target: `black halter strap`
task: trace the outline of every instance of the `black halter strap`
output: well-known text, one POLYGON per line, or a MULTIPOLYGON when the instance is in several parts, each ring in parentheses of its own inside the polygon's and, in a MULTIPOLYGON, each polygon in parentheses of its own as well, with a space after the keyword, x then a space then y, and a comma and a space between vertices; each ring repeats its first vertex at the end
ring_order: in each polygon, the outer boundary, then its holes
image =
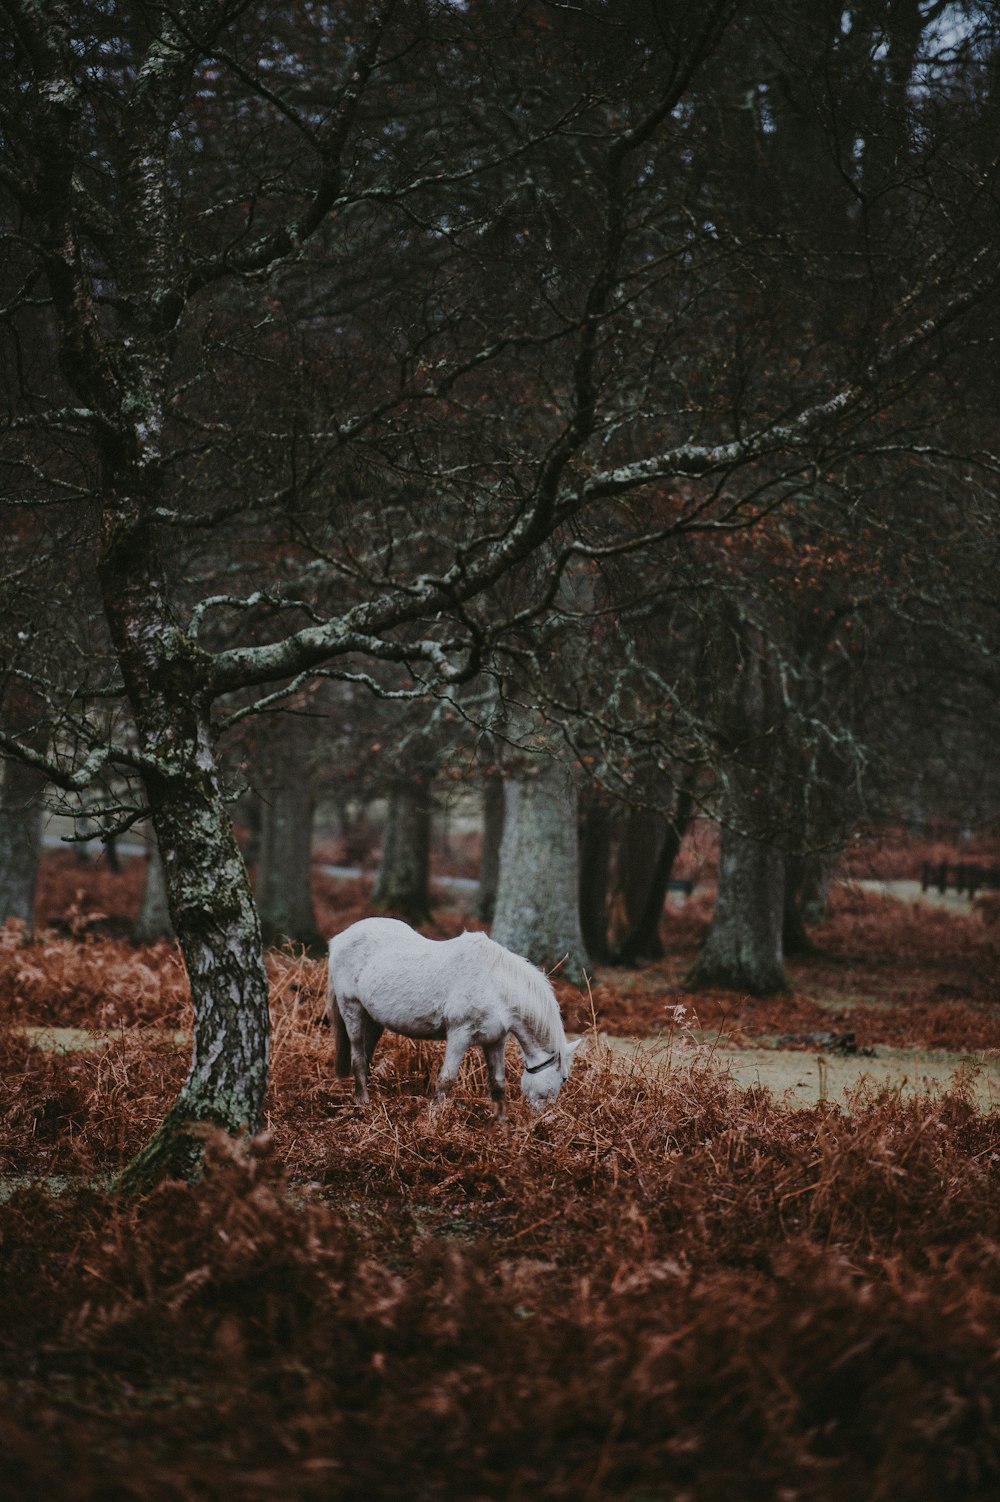
POLYGON ((525 1065, 525 1073, 530 1074, 534 1074, 539 1072, 556 1062, 557 1055, 553 1053, 541 1062, 531 1066, 525 1065))

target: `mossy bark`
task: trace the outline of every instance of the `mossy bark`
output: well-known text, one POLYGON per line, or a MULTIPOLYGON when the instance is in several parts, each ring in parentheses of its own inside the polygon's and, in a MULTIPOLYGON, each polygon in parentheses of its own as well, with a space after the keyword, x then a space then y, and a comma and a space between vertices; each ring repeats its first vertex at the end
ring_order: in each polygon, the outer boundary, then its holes
POLYGON ((267 1078, 269 1027, 267 978, 263 963, 261 935, 245 869, 207 748, 196 766, 157 782, 152 794, 157 835, 164 862, 172 921, 190 982, 194 1014, 192 1059, 178 1098, 150 1143, 122 1173, 121 1188, 133 1191, 166 1176, 188 1176, 200 1162, 205 1123, 233 1133, 260 1129, 267 1078))
POLYGON ((136 738, 166 880, 172 922, 190 981, 194 1015, 192 1060, 177 1100, 148 1145, 120 1175, 122 1190, 137 1191, 165 1176, 189 1175, 200 1164, 205 1124, 233 1133, 260 1129, 267 1078, 269 1025, 268 990, 259 925, 246 871, 224 799, 211 736, 209 659, 178 627, 165 601, 155 534, 149 521, 156 474, 137 464, 111 473, 100 571, 106 612, 135 725, 136 738))

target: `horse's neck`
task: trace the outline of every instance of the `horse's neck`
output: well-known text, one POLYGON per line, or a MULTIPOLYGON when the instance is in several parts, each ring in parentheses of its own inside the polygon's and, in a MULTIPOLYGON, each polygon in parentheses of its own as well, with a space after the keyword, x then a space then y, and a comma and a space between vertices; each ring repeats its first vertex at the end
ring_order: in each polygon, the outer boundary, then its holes
POLYGON ((509 1020, 510 1028, 529 1063, 564 1050, 566 1043, 562 1022, 554 997, 546 981, 525 961, 493 945, 496 978, 509 1020))
POLYGON ((517 1042, 528 1066, 532 1066, 554 1053, 561 1053, 565 1045, 565 1039, 560 1028, 549 1031, 541 1029, 534 1022, 514 1013, 510 1030, 517 1042))

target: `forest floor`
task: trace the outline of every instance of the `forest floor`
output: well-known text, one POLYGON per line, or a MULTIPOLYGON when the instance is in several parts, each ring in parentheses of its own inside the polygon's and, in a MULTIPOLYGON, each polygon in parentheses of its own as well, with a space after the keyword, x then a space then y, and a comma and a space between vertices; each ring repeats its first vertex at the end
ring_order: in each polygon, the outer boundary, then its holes
MULTIPOLYGON (((330 1035, 320 1022, 323 963, 290 950, 270 955, 274 1028, 267 1131, 249 1145, 211 1137, 205 1178, 125 1204, 103 1186, 149 1135, 184 1076, 189 1018, 183 970, 170 944, 135 950, 117 936, 136 902, 140 872, 82 871, 63 855, 46 858, 36 942, 9 928, 0 936, 0 1168, 7 1190, 0 1212, 0 1497, 5 1502, 205 1502, 209 1499, 597 1499, 612 1502, 993 1498, 1000 1492, 1000 1120, 989 1088, 1000 1052, 999 931, 987 910, 965 913, 844 886, 812 954, 790 963, 790 991, 772 999, 687 991, 683 982, 711 916, 707 891, 664 919, 667 957, 638 971, 600 969, 588 994, 556 981, 567 1025, 591 1037, 555 1107, 538 1117, 513 1093, 509 1127, 492 1128, 480 1065, 472 1060, 445 1115, 427 1110, 439 1049, 386 1038, 378 1052, 372 1110, 358 1114, 332 1068, 330 1035), (905 1090, 894 1071, 898 1060, 956 1063, 931 1090, 913 1063, 905 1090), (769 1090, 763 1066, 776 1059, 792 1074, 769 1090), (840 1066, 865 1075, 841 1095, 840 1066)), ((331 933, 367 911, 367 886, 323 878, 316 888, 322 926, 331 933)), ((458 932, 466 917, 442 904, 430 933, 458 932)))

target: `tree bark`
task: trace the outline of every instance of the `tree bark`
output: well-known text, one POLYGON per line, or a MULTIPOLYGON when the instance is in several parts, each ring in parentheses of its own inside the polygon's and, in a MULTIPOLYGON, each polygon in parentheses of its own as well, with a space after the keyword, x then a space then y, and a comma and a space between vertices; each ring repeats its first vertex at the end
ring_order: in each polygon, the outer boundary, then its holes
POLYGON ((784 725, 781 690, 771 649, 765 633, 740 616, 729 622, 726 639, 732 652, 732 671, 725 683, 720 723, 731 755, 728 787, 722 802, 719 873, 715 908, 709 934, 689 979, 695 986, 720 987, 765 996, 787 988, 782 940, 785 872, 784 854, 775 842, 780 820, 777 815, 787 794, 783 784, 784 725))
POLYGON ((691 984, 700 987, 719 987, 759 995, 769 995, 787 988, 783 954, 784 858, 781 850, 724 825, 721 831, 718 888, 711 927, 702 951, 690 976, 691 984))
POLYGON ((268 743, 272 767, 263 792, 260 850, 256 884, 256 901, 264 940, 268 943, 293 942, 315 950, 323 947, 315 915, 312 891, 312 836, 315 803, 310 722, 301 714, 292 713, 283 715, 268 743))
POLYGON ((32 930, 44 811, 41 796, 45 783, 45 775, 22 763, 11 760, 0 765, 0 924, 9 917, 22 920, 29 934, 32 930))
POLYGON ((492 933, 496 941, 549 971, 558 965, 560 975, 580 985, 590 965, 579 921, 577 796, 559 763, 540 757, 529 766, 505 775, 505 822, 496 910, 492 933))
POLYGON ((226 806, 211 737, 209 658, 179 629, 165 603, 159 557, 150 519, 156 478, 154 464, 113 465, 108 466, 103 553, 99 566, 105 609, 135 725, 139 756, 165 871, 171 916, 190 982, 194 1012, 192 1060, 177 1099, 148 1145, 119 1176, 122 1191, 136 1192, 167 1176, 190 1176, 201 1160, 206 1123, 232 1133, 258 1131, 262 1120, 269 1051, 268 985, 259 926, 245 867, 226 806))
POLYGON ((483 784, 482 803, 483 825, 479 880, 475 910, 477 916, 484 922, 491 922, 495 914, 500 868, 500 855, 503 837, 505 804, 503 779, 498 771, 486 773, 483 784))
POLYGON ((192 1061, 178 1097, 153 1139, 121 1175, 121 1186, 128 1190, 142 1188, 164 1176, 188 1176, 200 1162, 205 1122, 232 1133, 257 1131, 261 1124, 267 1075, 269 1027, 267 978, 263 963, 261 936, 242 858, 235 841, 214 770, 203 763, 197 774, 174 775, 154 792, 154 819, 165 865, 172 917, 191 986, 194 1014, 192 1061))
POLYGON ((416 924, 428 920, 431 912, 430 887, 430 844, 432 804, 429 786, 417 776, 408 781, 395 784, 390 791, 379 870, 373 894, 375 907, 403 916, 408 921, 416 924))

